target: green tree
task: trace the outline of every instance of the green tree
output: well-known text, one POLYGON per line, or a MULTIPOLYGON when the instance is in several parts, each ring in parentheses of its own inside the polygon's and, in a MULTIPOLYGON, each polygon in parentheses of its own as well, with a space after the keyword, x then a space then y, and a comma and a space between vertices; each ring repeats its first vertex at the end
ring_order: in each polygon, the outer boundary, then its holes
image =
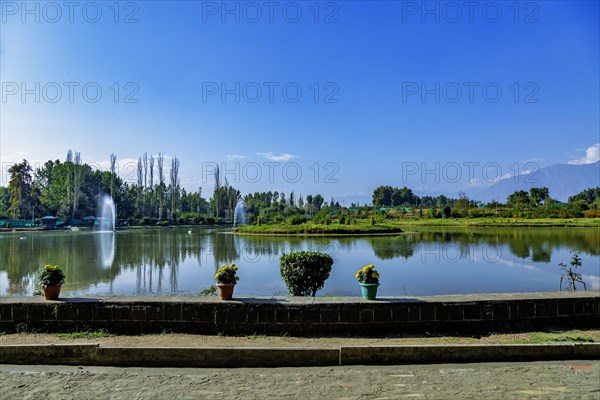
POLYGON ((392 205, 392 198, 393 188, 390 186, 380 186, 374 190, 372 197, 373 207, 383 207, 392 205))
POLYGON ((507 197, 507 204, 514 207, 521 207, 526 206, 530 204, 530 200, 529 195, 526 191, 521 190, 513 193, 507 197))
POLYGON ((8 189, 4 187, 0 187, 0 217, 7 217, 9 213, 8 212, 10 201, 10 193, 8 189))
POLYGON ((313 205, 315 206, 316 210, 320 210, 323 204, 324 200, 323 196, 319 194, 318 194, 313 197, 313 205))
POLYGON ((113 199, 115 198, 114 182, 116 177, 117 177, 116 170, 116 164, 117 156, 113 153, 111 153, 110 158, 110 171, 111 175, 110 188, 110 194, 113 199))
POLYGON ((587 204, 595 203, 600 197, 600 186, 595 188, 589 188, 575 195, 569 197, 568 202, 574 202, 580 200, 584 200, 587 204))
POLYGON ((536 206, 540 206, 549 196, 549 191, 547 187, 544 187, 540 188, 531 188, 529 192, 529 196, 532 203, 536 206))
POLYGON ((471 202, 465 192, 461 191, 457 194, 459 195, 459 199, 455 202, 455 208, 461 216, 467 216, 468 214, 469 209, 471 206, 471 202))
POLYGON ((8 171, 10 174, 10 178, 8 190, 10 195, 8 212, 12 218, 18 219, 25 218, 30 207, 32 178, 32 169, 27 160, 23 160, 23 162, 12 165, 8 171))
POLYGON ((179 171, 180 163, 179 159, 175 156, 172 160, 170 175, 170 182, 171 204, 171 216, 174 220, 177 216, 179 196, 180 186, 179 171))

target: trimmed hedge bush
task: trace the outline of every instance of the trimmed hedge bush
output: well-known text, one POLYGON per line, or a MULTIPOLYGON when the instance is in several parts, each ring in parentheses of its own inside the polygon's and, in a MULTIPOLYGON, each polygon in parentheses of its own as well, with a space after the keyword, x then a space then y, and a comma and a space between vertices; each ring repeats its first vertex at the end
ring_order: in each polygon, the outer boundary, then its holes
POLYGON ((323 287, 326 280, 329 276, 333 265, 333 260, 328 254, 313 252, 302 251, 282 255, 280 259, 280 273, 289 291, 292 296, 311 296, 315 297, 317 291, 323 287))

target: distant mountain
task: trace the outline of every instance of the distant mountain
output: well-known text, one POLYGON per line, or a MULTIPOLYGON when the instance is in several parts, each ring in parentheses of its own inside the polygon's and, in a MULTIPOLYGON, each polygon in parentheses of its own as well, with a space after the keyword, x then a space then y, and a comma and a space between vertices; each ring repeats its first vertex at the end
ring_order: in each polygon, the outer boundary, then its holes
POLYGON ((496 200, 500 202, 505 202, 508 196, 516 191, 521 190, 529 191, 531 187, 548 187, 551 198, 563 201, 567 201, 569 197, 586 189, 600 186, 600 161, 592 164, 579 165, 561 164, 554 165, 540 169, 536 172, 528 175, 521 175, 501 180, 495 184, 487 188, 475 190, 471 190, 467 192, 471 198, 485 202, 496 200))

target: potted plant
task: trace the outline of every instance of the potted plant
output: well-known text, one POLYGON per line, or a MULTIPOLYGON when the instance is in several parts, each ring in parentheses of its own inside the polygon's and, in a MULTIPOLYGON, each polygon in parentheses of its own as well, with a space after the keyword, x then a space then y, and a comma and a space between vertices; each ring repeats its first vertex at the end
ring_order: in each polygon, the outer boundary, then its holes
POLYGON ((216 286, 217 286, 219 298, 222 300, 231 300, 233 294, 234 288, 239 278, 236 274, 238 269, 238 268, 233 262, 229 265, 222 265, 215 275, 217 282, 216 286))
POLYGON ((45 300, 57 300, 59 296, 62 285, 65 280, 65 276, 62 270, 56 265, 45 265, 43 269, 38 276, 38 283, 44 292, 45 300))
POLYGON ((356 272, 356 277, 360 283, 363 298, 367 300, 374 300, 376 297, 377 291, 379 284, 379 273, 375 270, 373 265, 369 264, 356 272))

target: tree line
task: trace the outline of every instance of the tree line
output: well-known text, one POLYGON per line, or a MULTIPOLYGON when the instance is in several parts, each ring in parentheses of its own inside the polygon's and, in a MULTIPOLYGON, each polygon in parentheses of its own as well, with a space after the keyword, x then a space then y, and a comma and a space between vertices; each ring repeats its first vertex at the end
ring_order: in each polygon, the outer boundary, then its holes
POLYGON ((207 200, 202 195, 202 188, 188 192, 182 187, 179 174, 180 160, 175 156, 170 159, 170 172, 166 175, 164 154, 150 155, 144 153, 136 160, 136 182, 125 182, 117 175, 117 155, 110 155, 108 172, 96 169, 83 162, 80 152, 69 150, 64 160, 48 160, 41 167, 34 170, 27 160, 12 165, 8 170, 10 177, 8 187, 0 187, 0 217, 16 219, 30 219, 47 215, 55 216, 67 222, 79 221, 88 216, 95 216, 103 194, 110 194, 116 205, 118 219, 140 224, 219 222, 233 222, 235 211, 242 200, 248 223, 288 222, 296 225, 310 219, 316 222, 329 220, 331 215, 348 216, 348 211, 362 209, 398 208, 404 214, 408 210, 422 217, 476 217, 480 216, 561 217, 600 216, 600 187, 588 189, 569 198, 568 204, 553 200, 547 187, 515 191, 502 203, 495 201, 485 204, 471 199, 463 192, 459 192, 457 199, 445 196, 417 196, 409 187, 378 186, 373 192, 371 206, 351 204, 349 208, 343 207, 332 198, 328 203, 321 194, 297 195, 293 192, 273 191, 251 193, 244 195, 222 178, 218 166, 215 172, 213 195, 207 200))
POLYGON ((539 218, 554 217, 568 218, 588 216, 593 217, 600 217, 600 188, 589 188, 569 198, 568 203, 562 203, 552 198, 547 187, 533 187, 529 191, 519 190, 509 195, 504 203, 493 201, 486 204, 471 199, 463 192, 458 192, 458 198, 451 198, 441 195, 436 197, 428 196, 420 197, 414 194, 409 187, 397 188, 389 186, 380 186, 373 191, 372 199, 374 208, 398 207, 405 208, 418 208, 420 216, 424 216, 422 209, 427 208, 430 217, 478 217, 494 215, 505 217, 535 217, 539 218))
POLYGON ((165 171, 165 156, 161 153, 149 157, 146 152, 138 158, 136 168, 137 181, 133 183, 124 182, 117 174, 117 156, 111 153, 108 171, 98 170, 83 162, 79 152, 69 150, 64 160, 48 160, 40 167, 34 170, 27 160, 12 165, 8 170, 10 177, 8 187, 0 187, 0 216, 15 219, 28 219, 48 215, 55 216, 67 222, 80 221, 87 216, 95 216, 103 194, 110 194, 116 205, 118 219, 131 221, 135 223, 155 223, 161 221, 198 222, 202 219, 225 217, 223 211, 236 206, 229 201, 229 208, 220 206, 220 199, 226 195, 230 200, 235 190, 228 185, 217 185, 212 201, 218 205, 212 209, 209 202, 203 197, 201 188, 196 192, 187 192, 181 185, 179 174, 180 160, 172 156, 168 180, 165 171))

